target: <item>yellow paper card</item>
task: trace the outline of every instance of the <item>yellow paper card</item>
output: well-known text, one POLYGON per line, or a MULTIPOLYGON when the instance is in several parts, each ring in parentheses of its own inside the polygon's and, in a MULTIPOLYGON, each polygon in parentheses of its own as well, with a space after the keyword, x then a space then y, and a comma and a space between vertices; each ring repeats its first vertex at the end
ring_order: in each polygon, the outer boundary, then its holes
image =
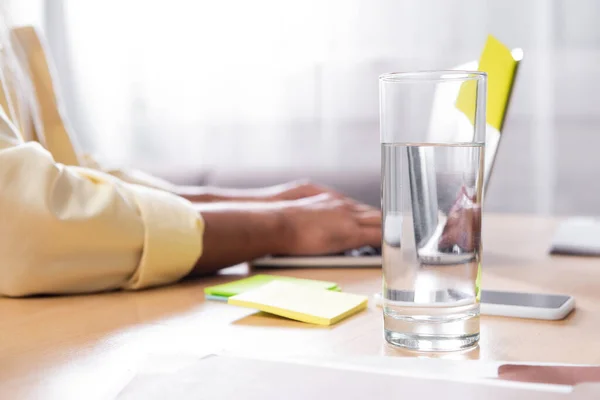
POLYGON ((234 305, 256 309, 265 312, 295 320, 318 325, 332 325, 366 308, 369 299, 365 296, 327 290, 306 286, 284 281, 273 281, 254 290, 248 291, 229 298, 228 303, 234 305))
MULTIPOLYGON (((478 65, 478 70, 487 73, 487 92, 486 123, 500 131, 501 130, 515 74, 518 61, 514 59, 509 49, 493 36, 489 34, 478 65)), ((457 108, 463 112, 473 124, 475 115, 475 81, 464 82, 461 88, 456 103, 457 108)))

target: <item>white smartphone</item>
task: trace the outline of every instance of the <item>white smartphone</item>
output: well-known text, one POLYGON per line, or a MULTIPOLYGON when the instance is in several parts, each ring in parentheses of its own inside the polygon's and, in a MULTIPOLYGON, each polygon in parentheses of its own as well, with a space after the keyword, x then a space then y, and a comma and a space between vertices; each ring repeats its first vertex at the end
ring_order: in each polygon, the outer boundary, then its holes
MULTIPOLYGON (((560 320, 565 318, 575 307, 575 300, 573 296, 552 294, 525 293, 484 290, 481 294, 481 315, 502 316, 520 318, 548 320, 560 320)), ((379 307, 382 303, 382 298, 380 293, 375 294, 375 302, 379 307)))
POLYGON ((549 320, 557 320, 564 319, 575 307, 575 298, 567 295, 549 294, 525 293, 483 290, 481 294, 481 314, 486 315, 549 320))

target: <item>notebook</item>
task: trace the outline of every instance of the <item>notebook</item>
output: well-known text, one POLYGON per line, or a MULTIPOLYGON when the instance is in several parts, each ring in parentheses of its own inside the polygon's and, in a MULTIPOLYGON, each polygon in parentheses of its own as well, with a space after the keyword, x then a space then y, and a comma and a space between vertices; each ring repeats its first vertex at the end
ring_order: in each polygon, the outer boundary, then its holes
POLYGON ((274 281, 279 281, 292 282, 304 286, 325 290, 341 291, 339 287, 336 283, 324 281, 303 279, 291 277, 261 274, 219 285, 208 287, 204 289, 206 299, 211 300, 226 301, 229 297, 255 289, 274 281))
POLYGON ((256 289, 233 296, 228 299, 229 304, 250 308, 302 322, 325 326, 334 324, 366 308, 369 299, 365 296, 326 290, 315 286, 298 284, 287 281, 279 281, 275 280, 256 289))
POLYGON ((555 254, 591 256, 600 256, 600 219, 588 218, 578 217, 580 218, 571 218, 561 222, 553 238, 550 253, 555 254))

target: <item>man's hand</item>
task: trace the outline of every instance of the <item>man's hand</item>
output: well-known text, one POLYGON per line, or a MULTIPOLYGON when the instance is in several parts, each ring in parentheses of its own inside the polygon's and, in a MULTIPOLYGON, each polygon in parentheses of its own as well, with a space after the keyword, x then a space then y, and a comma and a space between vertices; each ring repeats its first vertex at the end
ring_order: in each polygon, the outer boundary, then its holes
POLYGON ((448 214, 447 220, 438 243, 439 249, 452 249, 455 245, 463 250, 470 252, 479 247, 481 234, 481 205, 477 201, 475 195, 470 195, 464 185, 460 191, 454 204, 448 214))
POLYGON ((250 189, 240 189, 222 188, 206 186, 202 187, 186 186, 177 187, 173 192, 195 203, 226 202, 264 202, 287 201, 296 200, 326 193, 330 194, 335 197, 342 197, 344 196, 326 187, 311 183, 305 179, 267 187, 250 189))
POLYGON ((203 253, 192 274, 204 274, 229 266, 271 254, 284 255, 319 255, 339 252, 345 250, 366 245, 377 246, 381 245, 381 219, 379 210, 355 202, 349 199, 341 198, 326 193, 298 200, 257 203, 226 203, 196 204, 205 222, 205 231, 203 243, 203 253))
POLYGON ((268 201, 277 201, 296 200, 324 194, 328 194, 337 198, 343 198, 343 195, 329 188, 311 182, 307 180, 299 180, 265 188, 260 190, 264 191, 265 197, 268 201))
POLYGON ((380 211, 365 205, 356 203, 349 199, 335 196, 327 193, 291 202, 280 210, 283 220, 285 242, 282 249, 284 254, 295 255, 313 255, 337 253, 341 251, 366 245, 381 246, 381 216, 380 211))

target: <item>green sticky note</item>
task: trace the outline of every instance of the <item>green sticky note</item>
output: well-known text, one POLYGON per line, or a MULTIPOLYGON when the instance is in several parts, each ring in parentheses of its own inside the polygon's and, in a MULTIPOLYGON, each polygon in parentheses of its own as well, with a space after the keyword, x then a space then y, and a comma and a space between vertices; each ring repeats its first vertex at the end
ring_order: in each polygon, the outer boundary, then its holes
POLYGON ((239 294, 255 289, 274 281, 280 281, 289 282, 308 287, 327 290, 340 291, 340 289, 336 283, 324 281, 303 279, 290 277, 270 275, 259 274, 250 277, 219 285, 208 287, 204 289, 205 295, 210 299, 214 297, 223 297, 227 298, 239 294))
MULTIPOLYGON (((493 36, 489 35, 479 61, 478 70, 487 73, 487 90, 486 123, 500 131, 502 126, 515 76, 518 61, 512 55, 510 49, 503 44, 493 36)), ((463 112, 469 119, 474 124, 476 100, 475 99, 476 81, 468 81, 462 84, 456 103, 457 108, 463 112)))

